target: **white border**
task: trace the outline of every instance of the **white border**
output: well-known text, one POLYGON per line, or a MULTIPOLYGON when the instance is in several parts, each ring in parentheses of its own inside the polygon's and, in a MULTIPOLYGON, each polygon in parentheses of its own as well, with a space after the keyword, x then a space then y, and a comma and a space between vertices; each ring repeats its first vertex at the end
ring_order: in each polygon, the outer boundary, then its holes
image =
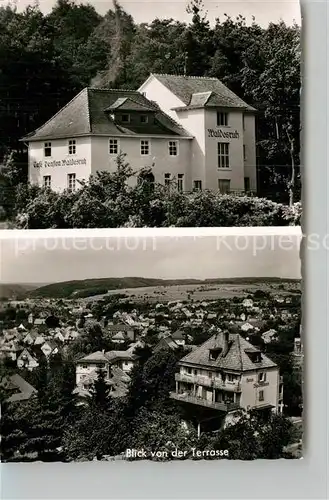
POLYGON ((143 237, 162 238, 171 237, 175 238, 192 237, 196 238, 216 236, 228 237, 231 236, 269 236, 273 235, 278 236, 302 236, 302 231, 300 226, 292 226, 274 227, 227 227, 215 228, 211 227, 203 228, 121 228, 108 229, 106 228, 98 229, 75 229, 71 230, 65 229, 20 230, 4 230, 0 231, 0 240, 24 239, 69 238, 67 239, 80 237, 84 239, 91 238, 119 238, 117 237, 134 238, 143 237))

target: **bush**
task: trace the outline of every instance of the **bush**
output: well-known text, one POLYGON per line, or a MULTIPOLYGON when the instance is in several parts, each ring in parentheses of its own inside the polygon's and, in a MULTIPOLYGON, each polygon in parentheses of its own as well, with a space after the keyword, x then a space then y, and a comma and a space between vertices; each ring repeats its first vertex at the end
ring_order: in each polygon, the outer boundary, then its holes
POLYGON ((136 175, 124 160, 124 155, 120 155, 117 160, 117 171, 113 173, 101 172, 91 176, 88 183, 84 183, 76 193, 56 193, 33 186, 21 187, 17 191, 15 222, 17 228, 39 229, 46 228, 105 228, 128 227, 196 227, 265 226, 278 226, 299 225, 301 217, 301 204, 297 203, 292 207, 261 198, 243 196, 223 195, 218 192, 206 191, 187 193, 179 193, 173 184, 169 187, 139 183, 133 187, 127 182, 136 175))

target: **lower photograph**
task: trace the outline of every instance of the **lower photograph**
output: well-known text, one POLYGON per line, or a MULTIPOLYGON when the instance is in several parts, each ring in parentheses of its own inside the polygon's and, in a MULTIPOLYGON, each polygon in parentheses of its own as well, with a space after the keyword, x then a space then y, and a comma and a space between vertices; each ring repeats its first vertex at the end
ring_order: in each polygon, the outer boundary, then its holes
POLYGON ((158 231, 129 229, 107 234, 90 231, 63 237, 63 231, 25 232, 23 237, 15 231, 1 239, 0 334, 1 462, 36 462, 133 461, 299 459, 303 456, 303 378, 302 289, 300 251, 301 235, 299 227, 281 228, 237 228, 235 234, 224 228, 202 236, 196 228, 183 235, 175 229, 163 235, 158 231))

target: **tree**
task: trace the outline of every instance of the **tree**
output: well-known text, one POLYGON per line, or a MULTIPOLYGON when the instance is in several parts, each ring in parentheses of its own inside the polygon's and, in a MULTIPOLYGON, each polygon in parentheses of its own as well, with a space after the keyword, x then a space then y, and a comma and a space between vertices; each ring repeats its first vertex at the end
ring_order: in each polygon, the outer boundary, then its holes
POLYGON ((69 75, 54 56, 51 28, 48 24, 37 6, 29 6, 22 13, 14 9, 10 13, 7 9, 0 11, 0 27, 1 31, 0 50, 0 66, 2 70, 0 76, 0 100, 2 104, 0 111, 0 160, 10 151, 16 151, 18 165, 22 170, 19 182, 25 182, 24 171, 26 172, 27 156, 26 146, 19 139, 42 124, 76 93, 76 88, 72 87, 69 75), (40 102, 45 104, 40 108, 40 102))
POLYGON ((185 53, 185 67, 184 74, 195 76, 202 76, 206 75, 210 68, 210 62, 214 52, 213 34, 207 19, 207 13, 203 13, 204 6, 202 0, 192 0, 187 8, 187 12, 192 15, 192 21, 185 33, 185 41, 184 45, 185 53))
POLYGON ((93 81, 93 85, 103 87, 107 87, 116 88, 126 84, 129 78, 128 65, 127 61, 130 54, 132 44, 135 39, 135 27, 133 19, 129 14, 127 14, 117 0, 113 0, 114 11, 109 10, 95 31, 93 40, 96 44, 102 41, 103 46, 107 48, 107 63, 106 68, 98 72, 93 81))
POLYGON ((125 87, 131 88, 135 88, 142 84, 148 77, 151 72, 156 73, 183 74, 184 70, 185 58, 184 47, 186 32, 186 24, 172 19, 156 19, 150 23, 138 25, 135 29, 135 35, 127 61, 128 72, 125 87))
POLYGON ((156 184, 151 190, 144 184, 128 185, 128 180, 136 175, 125 161, 123 154, 118 159, 118 171, 111 173, 104 171, 91 176, 88 183, 74 193, 56 193, 51 191, 30 189, 21 199, 15 221, 17 227, 35 229, 47 228, 112 227, 166 227, 255 226, 290 225, 300 224, 301 208, 289 207, 261 198, 238 197, 209 191, 182 193, 167 190, 164 186, 156 184))
POLYGON ((76 419, 77 409, 74 396, 72 393, 75 386, 75 366, 67 360, 63 360, 60 355, 55 355, 48 365, 45 361, 41 361, 33 376, 33 385, 38 391, 37 397, 31 398, 27 402, 11 403, 5 403, 3 407, 2 429, 2 456, 6 461, 27 460, 57 461, 64 459, 61 448, 64 431, 70 423, 76 419))
POLYGON ((258 130, 258 141, 261 157, 265 159, 266 164, 272 167, 272 175, 276 175, 276 180, 285 184, 288 195, 289 205, 293 205, 295 195, 299 193, 298 181, 299 177, 300 123, 300 85, 301 79, 300 66, 301 58, 300 35, 300 27, 296 25, 288 28, 283 21, 278 24, 270 24, 263 34, 245 53, 245 66, 242 72, 242 83, 246 96, 250 97, 253 104, 261 113, 258 130))
POLYGON ((165 350, 161 350, 148 358, 146 362, 137 364, 131 372, 131 380, 127 397, 127 411, 129 415, 135 415, 142 407, 156 409, 161 407, 162 411, 172 406, 169 397, 170 390, 174 389, 174 376, 177 363, 177 359, 173 353, 165 350))
POLYGON ((131 447, 138 449, 144 449, 147 454, 147 458, 160 461, 173 459, 172 453, 177 449, 181 451, 189 450, 193 447, 198 448, 197 434, 194 428, 190 425, 183 426, 179 415, 174 414, 169 415, 159 411, 150 411, 143 408, 134 421, 134 428, 131 440, 131 447), (160 457, 152 457, 151 453, 161 451, 167 453, 160 457))
POLYGON ((100 56, 106 57, 105 53, 100 46, 96 53, 92 54, 90 50, 90 40, 102 20, 101 16, 97 13, 94 7, 90 4, 85 5, 76 3, 70 0, 58 0, 50 13, 45 19, 52 32, 52 41, 54 49, 54 55, 60 62, 63 68, 67 71, 71 78, 72 84, 75 88, 79 89, 85 86, 89 85, 90 81, 95 75, 97 71, 101 66, 100 56))
POLYGON ((253 412, 241 411, 237 422, 228 426, 218 433, 212 445, 214 449, 229 449, 229 459, 242 460, 269 459, 288 458, 283 449, 291 442, 293 434, 293 424, 286 418, 280 415, 270 412, 269 414, 263 414, 257 410, 253 412))
POLYGON ((46 318, 45 323, 46 324, 48 328, 56 328, 60 325, 60 321, 58 317, 53 315, 51 315, 46 318))
POLYGON ((92 392, 91 405, 95 405, 101 409, 108 409, 111 403, 110 396, 110 387, 106 380, 106 374, 104 369, 98 369, 97 372, 97 379, 95 380, 92 392))

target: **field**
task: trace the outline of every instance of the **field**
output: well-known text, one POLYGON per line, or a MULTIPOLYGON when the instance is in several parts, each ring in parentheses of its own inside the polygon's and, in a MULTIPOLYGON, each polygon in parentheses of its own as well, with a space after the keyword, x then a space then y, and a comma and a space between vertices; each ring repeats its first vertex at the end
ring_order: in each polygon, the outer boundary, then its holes
POLYGON ((279 283, 260 282, 247 284, 243 283, 207 284, 203 285, 197 284, 148 287, 130 288, 109 291, 106 295, 98 295, 85 300, 99 300, 106 296, 121 294, 125 294, 130 298, 138 301, 159 302, 194 300, 215 300, 221 298, 243 297, 258 290, 284 296, 293 293, 299 293, 300 289, 300 282, 287 282, 283 281, 279 283))
POLYGON ((104 278, 79 280, 55 283, 44 285, 3 285, 0 295, 4 297, 17 296, 22 299, 27 298, 64 298, 68 299, 91 298, 97 299, 106 294, 121 293, 142 297, 147 295, 155 298, 163 296, 165 300, 183 300, 191 293, 206 293, 209 298, 216 297, 220 293, 231 297, 238 291, 245 293, 246 289, 253 291, 265 287, 276 288, 282 288, 284 283, 285 288, 299 286, 300 281, 291 279, 271 278, 258 277, 254 278, 216 278, 204 280, 190 279, 168 279, 170 280, 136 277, 125 277, 121 278, 104 278))

